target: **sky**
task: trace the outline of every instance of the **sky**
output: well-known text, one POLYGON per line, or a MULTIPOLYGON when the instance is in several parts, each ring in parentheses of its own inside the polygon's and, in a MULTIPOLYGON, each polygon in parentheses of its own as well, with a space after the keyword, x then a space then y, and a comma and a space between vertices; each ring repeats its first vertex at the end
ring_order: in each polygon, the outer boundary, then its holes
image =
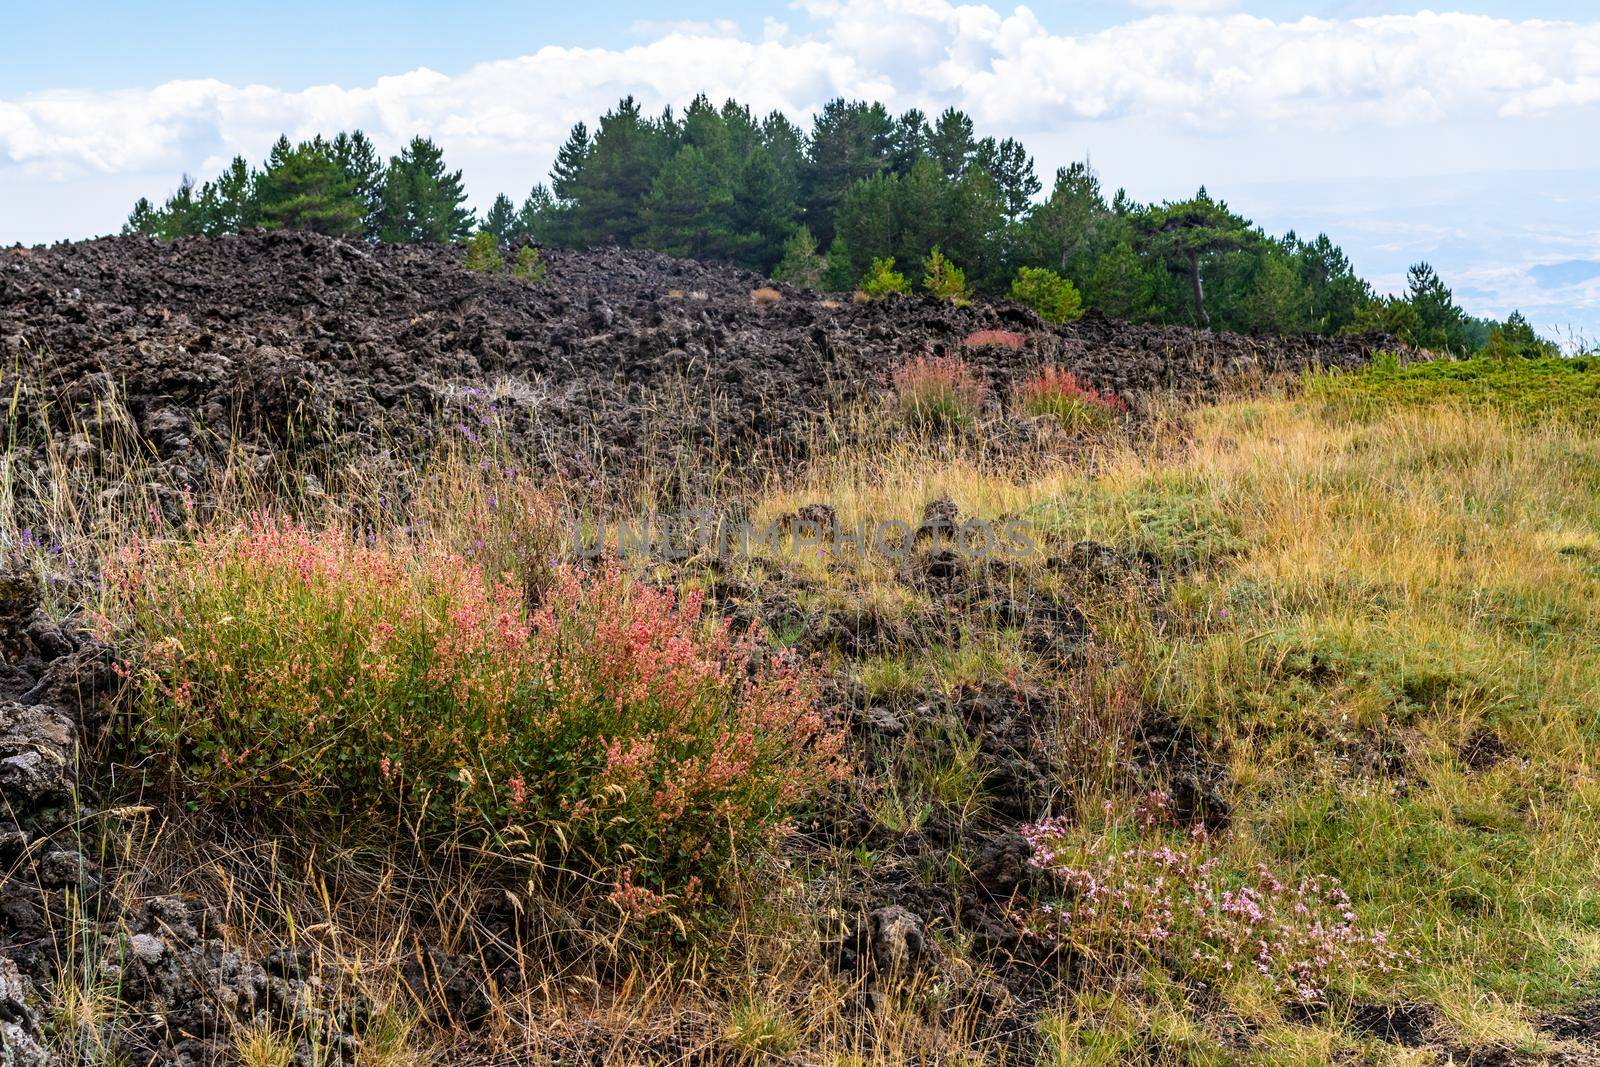
POLYGON ((883 100, 892 110, 964 108, 981 133, 1023 139, 1047 182, 1056 167, 1087 157, 1108 186, 1150 201, 1187 197, 1201 184, 1271 232, 1328 233, 1381 290, 1398 291, 1411 262, 1430 260, 1471 313, 1499 318, 1519 308, 1547 334, 1600 340, 1600 4, 1590 0, 1441 0, 1433 9, 1385 0, 1086 0, 1017 4, 939 0, 828 0, 711 2, 579 4, 470 0, 442 3, 167 1, 158 6, 83 0, 68 5, 0 0, 8 57, 0 69, 0 245, 114 233, 138 195, 165 196, 185 172, 207 179, 237 153, 259 161, 281 131, 296 137, 360 126, 387 152, 419 132, 437 139, 480 209, 502 190, 519 200, 545 172, 573 122, 589 121, 629 92, 651 109, 684 104, 699 91, 805 119, 835 95, 883 100))

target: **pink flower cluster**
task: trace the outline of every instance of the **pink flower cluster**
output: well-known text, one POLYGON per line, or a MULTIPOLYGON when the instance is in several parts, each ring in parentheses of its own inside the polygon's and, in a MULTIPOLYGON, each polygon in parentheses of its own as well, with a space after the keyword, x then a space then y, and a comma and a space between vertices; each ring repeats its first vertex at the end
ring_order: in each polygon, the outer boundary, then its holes
POLYGON ((1110 970, 1156 960, 1182 978, 1211 984, 1249 973, 1269 983, 1283 996, 1306 1005, 1321 1002, 1335 975, 1366 970, 1388 972, 1413 958, 1392 945, 1385 930, 1362 928, 1349 898, 1336 879, 1322 875, 1284 880, 1263 865, 1247 872, 1231 869, 1202 827, 1181 835, 1168 820, 1151 817, 1165 810, 1164 798, 1154 794, 1135 805, 1112 811, 1110 824, 1091 834, 1063 820, 1051 820, 1026 828, 1034 867, 1050 874, 1054 892, 1015 917, 1025 937, 1076 952, 1084 961, 1110 970))

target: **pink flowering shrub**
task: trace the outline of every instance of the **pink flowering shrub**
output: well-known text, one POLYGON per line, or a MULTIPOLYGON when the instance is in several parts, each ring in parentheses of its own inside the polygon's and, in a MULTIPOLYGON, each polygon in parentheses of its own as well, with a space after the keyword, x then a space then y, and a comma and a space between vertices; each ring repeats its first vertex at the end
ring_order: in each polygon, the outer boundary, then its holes
POLYGON ((1021 350, 1026 340, 1025 336, 1019 332, 996 329, 988 329, 970 332, 963 340, 963 346, 968 349, 997 348, 1005 348, 1015 352, 1021 350))
POLYGON ((1023 381, 1016 391, 1016 404, 1029 416, 1053 415, 1064 427, 1075 430, 1089 429, 1104 425, 1128 409, 1127 403, 1113 393, 1099 391, 1079 380, 1076 375, 1049 364, 1023 381))
POLYGON ((1172 826, 1163 797, 1154 795, 1127 811, 1107 810, 1111 824, 1090 835, 1059 820, 1046 821, 1024 831, 1033 849, 1032 864, 1047 875, 1054 890, 1016 917, 1025 937, 1072 953, 1088 964, 1113 972, 1154 963, 1185 979, 1213 985, 1239 979, 1263 981, 1284 997, 1306 1005, 1321 1002, 1336 975, 1365 971, 1391 972, 1411 957, 1390 944, 1386 931, 1362 929, 1345 890, 1331 877, 1283 878, 1261 865, 1248 872, 1232 868, 1201 827, 1183 835, 1172 826))
POLYGON ((940 428, 955 428, 968 424, 977 418, 987 391, 985 384, 961 357, 921 355, 900 363, 891 369, 891 378, 896 400, 902 417, 914 423, 940 428))
POLYGON ((769 651, 755 631, 740 633, 702 616, 701 598, 631 585, 615 566, 588 572, 558 568, 534 605, 517 585, 447 551, 371 542, 347 531, 265 520, 244 529, 217 531, 188 544, 136 547, 107 579, 113 600, 106 626, 122 645, 134 689, 125 735, 147 768, 164 775, 181 798, 203 805, 394 827, 397 815, 435 841, 465 837, 493 854, 534 859, 575 885, 599 885, 617 907, 639 916, 684 907, 714 890, 732 855, 766 845, 796 805, 840 772, 840 736, 819 713, 811 674, 789 655, 769 651))

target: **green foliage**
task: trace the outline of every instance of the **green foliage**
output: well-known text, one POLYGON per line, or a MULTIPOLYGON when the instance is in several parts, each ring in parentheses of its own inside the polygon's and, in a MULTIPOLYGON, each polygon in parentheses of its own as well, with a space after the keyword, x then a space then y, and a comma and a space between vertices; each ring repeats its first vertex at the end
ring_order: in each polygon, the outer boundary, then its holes
POLYGON ((1081 296, 1072 282, 1047 268, 1021 267, 1010 289, 1011 299, 1033 309, 1047 322, 1058 324, 1080 317, 1083 313, 1081 296))
POLYGON ((784 243, 783 256, 771 275, 775 280, 807 289, 819 289, 822 285, 825 263, 818 251, 816 242, 808 228, 801 227, 784 243))
POLYGON ((671 157, 658 173, 644 202, 642 213, 645 228, 641 236, 642 243, 673 255, 708 258, 726 258, 732 236, 727 227, 733 201, 732 190, 721 184, 712 161, 705 152, 693 145, 686 145, 671 157))
POLYGON ((380 235, 382 199, 386 173, 384 165, 374 146, 362 131, 357 130, 352 134, 340 133, 331 141, 331 149, 334 159, 344 171, 351 184, 353 193, 362 205, 362 231, 366 237, 375 239, 380 235))
POLYGON ((1417 323, 1410 340, 1413 344, 1436 351, 1462 353, 1470 349, 1466 314, 1454 303, 1453 295, 1427 262, 1412 266, 1408 273, 1409 302, 1417 313, 1417 323))
POLYGON ((504 261, 500 248, 500 242, 494 234, 486 230, 481 230, 467 239, 466 246, 465 266, 469 270, 482 273, 496 273, 504 269, 504 261))
POLYGON ((123 231, 169 238, 242 232, 252 228, 308 230, 338 236, 376 236, 377 191, 383 181, 383 168, 366 136, 359 131, 339 134, 330 142, 320 136, 295 144, 280 136, 261 170, 252 169, 242 157, 235 157, 220 175, 198 187, 186 175, 176 192, 158 209, 146 197, 137 202, 123 231))
POLYGON ((1416 307, 1408 300, 1392 296, 1380 296, 1357 308, 1346 332, 1356 333, 1373 332, 1387 334, 1409 344, 1413 344, 1420 331, 1421 321, 1416 307))
POLYGON ((549 187, 542 183, 537 183, 530 191, 519 210, 511 232, 513 237, 525 237, 542 243, 556 240, 566 225, 567 210, 553 199, 549 187))
POLYGON ((854 288, 856 275, 849 249, 842 237, 835 236, 829 248, 822 276, 822 291, 836 293, 849 292, 854 288))
POLYGON ((1559 349, 1555 344, 1539 337, 1524 316, 1519 311, 1513 311, 1504 324, 1492 328, 1484 353, 1495 358, 1534 358, 1559 356, 1559 349))
POLYGON ((1253 280, 1240 303, 1243 323, 1251 332, 1284 335, 1310 328, 1310 295, 1289 252, 1279 247, 1269 246, 1257 262, 1253 280))
MULTIPOLYGON (((1057 170, 1047 198, 1024 145, 1013 139, 977 138, 971 118, 952 107, 933 119, 914 109, 893 118, 881 104, 835 99, 818 111, 807 133, 776 111, 762 118, 732 100, 716 106, 702 94, 681 111, 650 116, 629 96, 591 125, 578 123, 558 151, 547 184, 536 184, 519 207, 498 196, 481 225, 505 244, 522 237, 562 247, 635 246, 740 265, 800 285, 846 292, 881 259, 918 263, 934 248, 960 265, 970 294, 1008 295, 1021 268, 1045 269, 1075 281, 1081 305, 1130 321, 1196 324, 1268 334, 1380 330, 1414 346, 1465 354, 1494 343, 1496 353, 1544 354, 1550 350, 1521 320, 1500 324, 1468 317, 1428 264, 1415 266, 1404 297, 1378 297, 1327 235, 1270 237, 1202 189, 1186 200, 1142 206, 1119 189, 1108 198, 1094 169, 1082 161, 1057 170)), ((291 146, 284 139, 260 173, 237 159, 217 178, 198 186, 187 178, 162 206, 141 198, 124 230, 161 237, 237 232, 255 225, 292 226, 399 241, 461 241, 472 226, 457 173, 446 173, 438 147, 419 137, 386 168, 361 132, 291 146)))
POLYGON ((1392 357, 1375 361, 1371 367, 1352 373, 1314 375, 1306 380, 1307 394, 1371 413, 1395 404, 1457 403, 1489 407, 1523 419, 1564 418, 1583 420, 1600 419, 1600 359, 1590 357, 1568 358, 1545 356, 1509 359, 1486 355, 1464 360, 1439 360, 1402 365, 1392 357))
POLYGON ((465 239, 472 229, 474 213, 464 206, 466 200, 461 171, 447 172, 442 150, 428 138, 415 137, 400 154, 391 159, 383 184, 380 232, 383 240, 398 243, 454 243, 465 239))
POLYGON ((262 228, 305 230, 335 236, 352 236, 362 233, 365 208, 357 189, 355 178, 341 166, 330 144, 319 136, 291 147, 286 137, 277 142, 258 181, 259 211, 262 228))
POLYGON ((686 913, 720 889, 730 861, 765 846, 795 805, 835 775, 840 741, 817 711, 813 679, 791 658, 701 619, 700 601, 632 585, 617 571, 557 573, 533 607, 511 579, 491 579, 476 563, 443 550, 376 543, 360 533, 266 522, 130 555, 112 574, 121 646, 134 664, 135 691, 121 733, 148 773, 165 775, 180 796, 205 807, 389 835, 397 823, 418 829, 427 845, 464 840, 486 857, 533 859, 535 870, 573 872, 565 888, 609 895, 610 904, 639 919, 670 910, 686 913))
POLYGON ((141 196, 135 203, 121 231, 125 235, 160 236, 161 217, 152 202, 146 197, 141 196))
POLYGON ((517 235, 517 212, 509 197, 502 193, 497 195, 489 210, 480 224, 480 233, 488 233, 499 243, 507 242, 517 235))
POLYGON ((548 273, 548 265, 544 260, 539 249, 530 245, 525 245, 519 249, 511 271, 513 275, 532 284, 539 284, 546 280, 548 273))
POLYGON ((1213 200, 1202 187, 1194 198, 1179 202, 1170 202, 1149 210, 1141 219, 1139 229, 1145 248, 1168 263, 1171 268, 1186 275, 1189 282, 1194 320, 1197 325, 1209 327, 1211 320, 1204 301, 1203 269, 1224 253, 1246 248, 1259 239, 1259 234, 1250 230, 1248 221, 1230 212, 1225 203, 1213 200))
MULTIPOLYGON (((1076 163, 1057 170, 1050 198, 1028 211, 1018 239, 1020 253, 1027 265, 1047 267, 1066 277, 1087 278, 1115 242, 1113 236, 1122 237, 1125 245, 1125 222, 1113 214, 1103 197, 1098 176, 1086 163, 1076 163)), ((1126 252, 1133 257, 1130 245, 1126 252)))
POLYGON ((947 258, 936 245, 923 262, 924 271, 923 286, 928 293, 938 299, 960 304, 968 303, 970 299, 964 272, 947 258))
POLYGON ((1096 260, 1086 281, 1085 296, 1088 303, 1111 316, 1135 322, 1160 321, 1163 317, 1166 269, 1159 264, 1151 264, 1141 258, 1127 238, 1123 238, 1110 247, 1096 260))
POLYGON ((869 299, 881 299, 892 294, 907 295, 910 290, 909 284, 903 275, 894 270, 895 262, 893 256, 874 259, 868 272, 861 280, 860 289, 869 299))

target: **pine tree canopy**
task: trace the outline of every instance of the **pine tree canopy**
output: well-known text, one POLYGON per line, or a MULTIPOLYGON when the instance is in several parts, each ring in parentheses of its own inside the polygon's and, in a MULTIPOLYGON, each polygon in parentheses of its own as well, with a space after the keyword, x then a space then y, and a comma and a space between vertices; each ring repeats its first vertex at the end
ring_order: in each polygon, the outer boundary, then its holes
POLYGON ((496 195, 479 224, 468 206, 462 171, 448 169, 441 146, 417 136, 386 162, 361 130, 293 143, 280 137, 259 169, 238 156, 217 176, 199 185, 187 176, 163 203, 140 197, 123 231, 165 239, 267 228, 304 229, 340 237, 410 243, 460 243, 476 230, 502 245, 631 246, 740 265, 797 285, 842 292, 857 288, 876 263, 924 264, 938 248, 939 278, 964 278, 964 291, 1000 299, 1036 290, 1046 276, 1079 293, 1082 308, 1136 321, 1180 323, 1276 334, 1381 329, 1410 344, 1460 353, 1492 345, 1497 351, 1536 353, 1550 350, 1520 315, 1499 324, 1467 316, 1430 264, 1413 266, 1404 295, 1377 294, 1328 235, 1271 237, 1202 188, 1191 198, 1145 206, 1118 189, 1110 198, 1087 161, 1060 168, 1046 192, 1025 145, 1012 137, 980 136, 971 116, 951 107, 932 118, 915 108, 893 117, 881 103, 835 99, 823 105, 806 130, 778 111, 758 118, 747 105, 697 96, 681 109, 650 115, 630 96, 590 124, 577 123, 557 152, 547 183, 537 182, 519 203, 504 192, 496 195))

